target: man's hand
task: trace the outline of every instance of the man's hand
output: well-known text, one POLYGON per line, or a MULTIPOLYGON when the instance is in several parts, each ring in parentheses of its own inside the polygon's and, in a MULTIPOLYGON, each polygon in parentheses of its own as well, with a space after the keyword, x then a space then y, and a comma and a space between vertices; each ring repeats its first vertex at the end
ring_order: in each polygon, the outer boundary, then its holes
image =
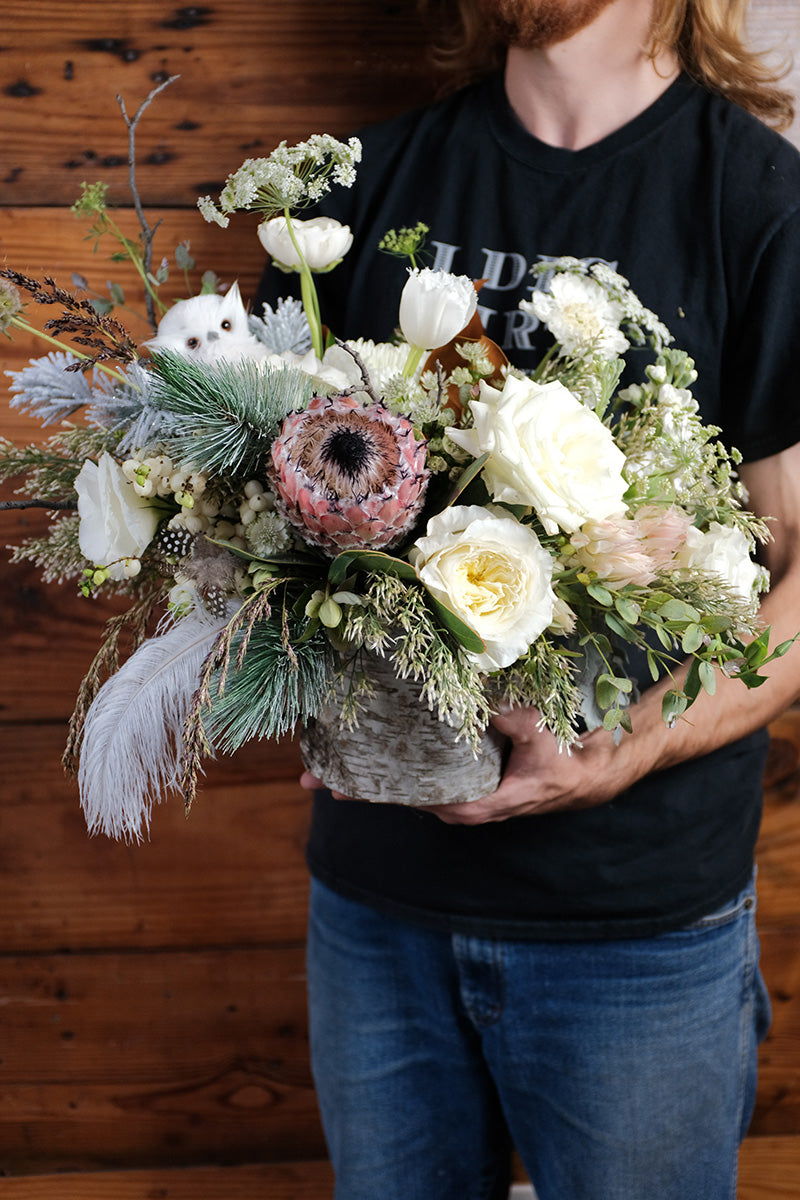
POLYGON ((538 710, 528 708, 518 708, 493 719, 492 725, 512 739, 512 750, 500 785, 493 794, 471 802, 438 806, 428 809, 448 824, 479 824, 491 821, 501 821, 513 816, 532 815, 560 810, 592 807, 610 800, 632 781, 626 779, 627 756, 624 750, 614 744, 613 737, 602 729, 585 735, 571 751, 559 750, 557 740, 551 732, 540 727, 538 710))

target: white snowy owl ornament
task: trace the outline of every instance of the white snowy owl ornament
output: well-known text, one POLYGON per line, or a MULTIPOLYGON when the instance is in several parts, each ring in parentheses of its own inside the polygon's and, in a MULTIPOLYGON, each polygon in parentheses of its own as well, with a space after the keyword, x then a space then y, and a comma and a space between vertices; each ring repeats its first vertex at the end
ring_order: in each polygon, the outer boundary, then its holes
POLYGON ((234 283, 224 295, 204 294, 177 302, 165 314, 161 320, 155 337, 143 343, 153 352, 168 350, 211 365, 222 360, 233 362, 244 360, 261 361, 271 352, 249 330, 247 313, 240 294, 238 283, 234 283))

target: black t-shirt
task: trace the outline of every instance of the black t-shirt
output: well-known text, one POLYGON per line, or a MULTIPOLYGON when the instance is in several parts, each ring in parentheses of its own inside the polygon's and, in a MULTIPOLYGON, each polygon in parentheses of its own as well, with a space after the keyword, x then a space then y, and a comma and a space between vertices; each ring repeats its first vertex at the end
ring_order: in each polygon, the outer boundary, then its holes
MULTIPOLYGON (((437 267, 487 280, 480 295, 485 328, 519 367, 533 367, 549 338, 517 305, 534 284, 526 268, 534 261, 564 255, 602 259, 617 267, 696 361, 700 376, 694 389, 706 421, 722 426, 724 439, 753 461, 776 453, 800 440, 800 307, 794 298, 800 271, 800 154, 744 111, 681 76, 653 105, 626 126, 587 149, 570 151, 542 144, 517 123, 498 77, 467 89, 438 104, 363 132, 364 154, 355 188, 331 194, 324 211, 351 224, 357 241, 340 267, 318 280, 323 318, 341 336, 387 339, 395 328, 405 266, 375 250, 386 229, 427 222, 437 267)), ((704 756, 647 777, 610 803, 591 809, 521 817, 477 827, 453 827, 420 810, 316 798, 307 860, 313 873, 335 890, 399 915, 448 929, 510 937, 581 938, 647 935, 692 921, 733 895, 749 878, 761 812, 761 779, 767 739, 763 731, 704 756)), ((269 270, 258 299, 286 294, 286 277, 269 270)), ((634 377, 643 367, 634 350, 628 357, 634 377)))

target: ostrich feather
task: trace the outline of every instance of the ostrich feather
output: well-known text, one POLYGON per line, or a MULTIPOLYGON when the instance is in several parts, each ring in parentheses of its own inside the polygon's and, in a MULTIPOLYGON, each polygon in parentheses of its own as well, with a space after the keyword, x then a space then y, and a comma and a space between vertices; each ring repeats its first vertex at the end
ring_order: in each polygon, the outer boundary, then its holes
POLYGON ((81 802, 90 832, 127 840, 141 840, 143 828, 148 829, 152 804, 177 783, 181 767, 181 734, 203 663, 215 637, 230 615, 217 619, 196 610, 166 631, 145 641, 115 674, 106 681, 87 712, 79 770, 81 802))

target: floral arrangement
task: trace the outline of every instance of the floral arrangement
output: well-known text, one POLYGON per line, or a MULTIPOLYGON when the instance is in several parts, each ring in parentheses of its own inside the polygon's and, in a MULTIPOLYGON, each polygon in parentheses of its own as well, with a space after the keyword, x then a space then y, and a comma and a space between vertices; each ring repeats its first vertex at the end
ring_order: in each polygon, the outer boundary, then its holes
POLYGON ((629 649, 641 653, 654 680, 690 659, 689 673, 666 692, 662 715, 673 724, 720 672, 755 687, 771 654, 756 613, 768 577, 752 556, 766 526, 747 511, 733 452, 698 417, 693 363, 613 269, 568 258, 531 266, 536 285, 526 306, 549 328, 553 343, 531 376, 516 369, 479 327, 473 281, 415 265, 426 227, 388 232, 382 247, 412 260, 398 307, 399 335, 392 344, 335 340, 321 323, 314 273, 333 269, 353 242, 350 230, 327 218, 299 219, 297 212, 355 177, 360 145, 319 136, 244 164, 228 181, 218 205, 204 197, 201 212, 224 225, 238 208, 263 212, 258 235, 279 269, 299 272, 302 297, 247 317, 235 291, 176 303, 142 353, 112 317, 54 287, 4 270, 0 306, 2 328, 29 327, 20 293, 64 309, 49 329, 74 334, 86 350, 58 347, 12 375, 13 404, 60 428, 42 448, 0 443, 0 477, 22 476, 22 491, 54 511, 50 531, 15 548, 14 559, 33 559, 47 581, 75 579, 86 596, 113 589, 131 599, 126 611, 112 620, 78 697, 64 763, 78 774, 89 828, 136 839, 147 825, 151 800, 176 787, 191 804, 205 755, 291 732, 317 715, 338 686, 342 722, 354 723, 371 695, 366 653, 387 657, 398 676, 420 680, 422 702, 476 748, 497 701, 536 706, 546 727, 569 749, 585 727, 628 732, 635 683, 625 664, 629 649), (653 358, 639 383, 622 387, 623 355, 631 344, 650 346, 653 358), (207 311, 220 325, 206 345, 195 329, 207 311), (119 666, 120 636, 131 633, 135 651, 119 666))

